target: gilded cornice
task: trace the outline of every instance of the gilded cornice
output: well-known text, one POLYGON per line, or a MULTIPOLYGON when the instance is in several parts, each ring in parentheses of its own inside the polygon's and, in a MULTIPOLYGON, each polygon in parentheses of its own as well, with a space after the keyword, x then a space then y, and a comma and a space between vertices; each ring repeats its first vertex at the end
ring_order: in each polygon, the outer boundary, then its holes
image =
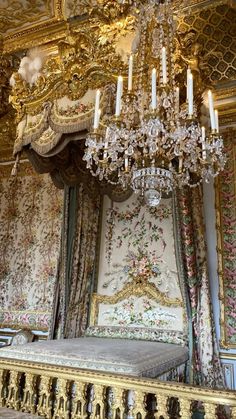
POLYGON ((10 35, 4 38, 3 43, 3 53, 11 53, 16 51, 28 49, 37 46, 49 43, 55 41, 59 40, 65 37, 66 25, 66 21, 60 21, 56 18, 52 18, 49 23, 48 21, 31 27, 10 35))
MULTIPOLYGON (((4 36, 4 53, 11 53, 19 50, 23 50, 47 43, 52 42, 65 37, 66 26, 64 21, 67 19, 76 18, 72 25, 79 26, 81 16, 88 15, 92 16, 96 7, 91 7, 91 1, 80 1, 79 9, 77 3, 73 13, 73 5, 75 2, 66 0, 54 0, 53 11, 53 16, 47 16, 49 17, 38 24, 38 15, 36 15, 36 21, 23 29, 21 25, 14 31, 4 36), (75 13, 78 8, 79 16, 75 13)), ((185 1, 175 0, 174 4, 176 9, 188 14, 192 11, 196 12, 208 8, 212 8, 212 1, 208 0, 195 0, 185 1)), ((214 7, 224 4, 235 8, 235 0, 214 0, 214 7)), ((99 2, 100 8, 104 12, 107 5, 109 11, 110 5, 108 4, 110 0, 104 0, 99 2)), ((118 4, 117 0, 112 0, 112 5, 118 4)))
POLYGON ((19 25, 17 29, 7 34, 3 35, 3 53, 11 53, 19 50, 23 50, 62 38, 66 28, 65 21, 64 23, 65 17, 64 13, 65 7, 65 0, 54 0, 53 5, 53 12, 52 16, 48 15, 49 16, 39 23, 39 18, 36 12, 34 22, 32 22, 27 26, 22 29, 22 25, 19 25))
POLYGON ((218 86, 217 87, 215 94, 216 102, 216 106, 219 112, 221 126, 224 127, 236 124, 236 82, 233 82, 229 83, 224 83, 218 86))
POLYGON ((52 7, 52 2, 49 0, 38 0, 36 3, 35 0, 21 0, 17 2, 10 0, 6 0, 1 3, 0 16, 0 33, 4 35, 8 33, 17 31, 21 28, 25 26, 29 26, 37 22, 42 21, 49 18, 53 16, 54 11, 52 7))

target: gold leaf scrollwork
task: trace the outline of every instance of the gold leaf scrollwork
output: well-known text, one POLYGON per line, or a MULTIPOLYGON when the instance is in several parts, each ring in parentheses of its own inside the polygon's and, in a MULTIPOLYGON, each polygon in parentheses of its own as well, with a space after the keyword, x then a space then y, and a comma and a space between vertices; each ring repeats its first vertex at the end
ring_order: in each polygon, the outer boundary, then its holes
POLYGON ((37 409, 37 413, 41 416, 45 416, 50 419, 51 419, 52 415, 52 378, 47 376, 41 376, 40 384, 39 389, 39 399, 37 409))
POLYGON ((25 385, 21 410, 26 412, 35 413, 36 405, 36 395, 37 389, 36 391, 37 377, 35 374, 27 373, 25 377, 25 385))
POLYGON ((184 419, 189 419, 190 416, 191 418, 191 400, 180 398, 179 397, 180 412, 181 418, 184 419))
POLYGON ((19 391, 20 380, 22 373, 21 373, 17 371, 11 371, 10 374, 10 379, 8 389, 8 394, 6 402, 6 406, 13 409, 18 410, 19 410, 20 406, 20 402, 19 391))
POLYGON ((90 31, 88 28, 80 27, 77 31, 70 29, 68 25, 65 39, 58 42, 58 56, 53 58, 49 57, 44 66, 40 75, 32 86, 23 79, 19 73, 14 73, 14 78, 15 82, 12 91, 11 98, 11 102, 18 113, 18 120, 21 120, 25 112, 33 114, 40 112, 45 102, 50 99, 51 100, 65 96, 72 100, 76 100, 84 96, 88 89, 92 89, 100 88, 116 81, 117 75, 124 72, 125 68, 121 58, 115 51, 114 47, 110 41, 102 44, 99 38, 99 28, 90 31))
POLYGON ((204 408, 205 414, 204 418, 207 419, 215 419, 216 417, 216 406, 214 404, 208 403, 204 403, 204 408))
POLYGON ((156 419, 159 419, 160 417, 167 418, 167 399, 168 399, 165 395, 157 394, 156 393, 157 405, 157 410, 156 419))

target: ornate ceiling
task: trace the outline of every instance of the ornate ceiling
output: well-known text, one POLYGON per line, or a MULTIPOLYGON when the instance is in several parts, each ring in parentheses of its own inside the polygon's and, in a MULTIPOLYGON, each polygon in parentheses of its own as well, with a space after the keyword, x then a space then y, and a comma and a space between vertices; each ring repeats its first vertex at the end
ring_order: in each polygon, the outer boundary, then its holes
POLYGON ((204 56, 205 62, 210 68, 210 78, 212 82, 217 82, 236 79, 236 8, 229 5, 222 4, 209 8, 204 8, 186 15, 180 19, 178 28, 181 34, 191 30, 195 30, 197 35, 196 40, 201 46, 202 56, 204 56))
MULTIPOLYGON (((66 28, 65 21, 72 19, 76 25, 82 19, 96 10, 98 14, 106 16, 107 23, 120 13, 117 11, 125 8, 120 6, 118 0, 22 0, 1 0, 0 15, 0 38, 3 37, 4 52, 11 52, 50 42, 62 38, 66 28)), ((236 0, 173 0, 176 9, 185 11, 195 11, 215 7, 219 4, 226 4, 231 7, 236 7, 236 0)), ((214 18, 213 25, 218 24, 218 18, 214 18)))
MULTIPOLYGON (((106 25, 123 18, 121 14, 121 7, 116 0, 1 0, 0 15, 0 98, 1 105, 0 114, 0 161, 10 159, 12 154, 12 148, 15 136, 14 113, 8 103, 9 89, 9 76, 17 65, 17 57, 29 48, 41 45, 46 45, 46 49, 57 48, 58 40, 65 38, 67 29, 66 22, 70 21, 71 26, 76 29, 90 17, 96 15, 106 25)), ((181 35, 180 39, 184 37, 185 33, 192 28, 196 33, 196 42, 200 43, 201 58, 210 68, 210 79, 218 86, 231 84, 236 78, 236 0, 211 0, 174 0, 175 7, 182 9, 178 28, 181 35)))
POLYGON ((52 2, 49 0, 36 0, 38 1, 30 0, 15 1, 9 0, 3 0, 1 3, 0 28, 0 34, 5 35, 15 31, 19 31, 19 28, 23 29, 34 24, 39 23, 45 20, 51 19, 53 16, 52 2))

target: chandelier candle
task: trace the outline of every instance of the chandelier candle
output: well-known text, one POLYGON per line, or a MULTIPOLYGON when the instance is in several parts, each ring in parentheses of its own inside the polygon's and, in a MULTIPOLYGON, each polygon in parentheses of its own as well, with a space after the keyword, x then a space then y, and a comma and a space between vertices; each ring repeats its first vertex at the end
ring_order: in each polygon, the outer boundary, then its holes
POLYGON ((179 87, 176 87, 176 113, 178 116, 179 112, 179 94, 180 92, 179 87))
POLYGON ((214 131, 216 130, 215 116, 214 109, 214 105, 212 92, 210 89, 208 92, 208 103, 210 115, 211 126, 211 130, 214 131))
POLYGON ((133 55, 131 54, 129 58, 129 64, 128 79, 128 91, 132 91, 132 85, 133 69, 133 55))
POLYGON ((215 110, 215 118, 216 132, 219 133, 219 121, 218 110, 215 110))
POLYGON ((152 100, 151 107, 152 105, 152 110, 156 110, 157 106, 157 101, 156 84, 156 79, 157 75, 155 67, 152 71, 152 100))
POLYGON ((191 72, 191 70, 188 66, 187 73, 187 96, 186 94, 187 98, 187 103, 189 99, 189 79, 191 72))
POLYGON ((116 108, 115 115, 117 117, 119 117, 121 112, 121 102, 123 86, 123 77, 121 76, 118 77, 117 86, 116 104, 116 108))
POLYGON ((188 112, 189 116, 192 116, 193 114, 193 76, 191 72, 188 77, 188 112))
POLYGON ((205 161, 207 156, 206 153, 206 149, 205 134, 205 128, 203 125, 201 130, 202 132, 202 157, 205 161))
POLYGON ((105 160, 107 157, 108 142, 105 142, 104 147, 103 159, 105 160))
POLYGON ((166 53, 166 49, 164 46, 162 49, 162 77, 164 86, 166 83, 167 85, 167 68, 166 53))
POLYGON ((95 106, 94 123, 94 130, 97 130, 99 125, 100 116, 101 112, 99 113, 100 96, 100 90, 97 90, 96 93, 95 106))
POLYGON ((125 157, 125 170, 127 173, 128 169, 128 156, 126 152, 125 157))

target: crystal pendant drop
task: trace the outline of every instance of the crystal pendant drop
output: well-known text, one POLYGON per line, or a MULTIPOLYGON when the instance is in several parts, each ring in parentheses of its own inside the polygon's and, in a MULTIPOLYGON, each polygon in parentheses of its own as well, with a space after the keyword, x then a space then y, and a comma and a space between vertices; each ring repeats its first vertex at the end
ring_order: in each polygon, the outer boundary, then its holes
POLYGON ((149 207, 155 207, 159 205, 161 200, 161 193, 158 191, 154 189, 149 189, 144 192, 144 196, 145 202, 149 207))

